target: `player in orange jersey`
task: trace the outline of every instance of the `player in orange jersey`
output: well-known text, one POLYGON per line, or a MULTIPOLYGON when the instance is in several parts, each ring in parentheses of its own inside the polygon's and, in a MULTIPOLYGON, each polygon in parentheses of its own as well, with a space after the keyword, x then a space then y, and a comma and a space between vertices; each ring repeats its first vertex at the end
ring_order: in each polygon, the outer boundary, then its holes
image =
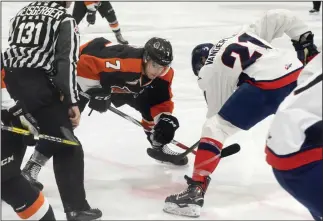
MULTIPOLYGON (((145 128, 150 130, 149 132, 145 131, 148 139, 153 147, 147 149, 148 156, 160 161, 167 162, 177 165, 186 165, 188 162, 187 156, 178 162, 172 160, 170 156, 178 153, 173 152, 167 145, 174 137, 175 131, 179 128, 179 123, 176 117, 172 116, 174 106, 171 87, 174 71, 171 67, 171 63, 173 59, 172 47, 169 41, 161 38, 154 37, 147 41, 144 47, 135 47, 128 45, 112 44, 109 40, 102 38, 97 38, 85 44, 80 47, 80 57, 77 66, 77 70, 78 74, 77 79, 80 95, 79 107, 82 112, 87 104, 90 108, 99 112, 106 112, 112 104, 117 107, 127 104, 139 111, 143 118, 142 123, 145 128)), ((36 186, 40 186, 37 177, 40 169, 51 156, 46 156, 46 151, 40 146, 36 146, 35 151, 24 170, 24 174, 29 176, 29 180, 33 180, 36 186), (37 163, 42 161, 42 165, 37 163)))

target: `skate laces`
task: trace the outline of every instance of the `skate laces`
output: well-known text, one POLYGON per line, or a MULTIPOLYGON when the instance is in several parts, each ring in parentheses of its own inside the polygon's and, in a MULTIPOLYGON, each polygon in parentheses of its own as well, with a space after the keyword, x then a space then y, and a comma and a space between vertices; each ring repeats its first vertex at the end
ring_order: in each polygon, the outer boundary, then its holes
POLYGON ((40 167, 37 163, 29 163, 33 165, 30 165, 30 169, 29 167, 27 170, 24 170, 28 173, 26 174, 29 175, 32 179, 37 180, 38 175, 41 169, 41 165, 40 167))
POLYGON ((178 196, 180 198, 195 189, 198 188, 203 192, 203 188, 201 187, 202 183, 202 182, 195 181, 191 178, 186 175, 183 177, 186 179, 188 186, 186 189, 179 193, 171 195, 171 196, 176 197, 178 196))
POLYGON ((161 150, 162 150, 162 152, 168 155, 178 155, 181 154, 172 150, 166 145, 164 145, 161 150))
POLYGON ((203 182, 199 181, 195 181, 191 178, 186 175, 184 177, 186 180, 189 187, 187 188, 190 189, 195 189, 196 187, 202 190, 203 193, 205 191, 203 187, 206 184, 203 182))
POLYGON ((30 173, 32 178, 36 180, 37 180, 38 175, 40 171, 40 166, 38 165, 33 165, 33 167, 31 169, 30 173))
POLYGON ((174 197, 178 197, 176 196, 180 197, 186 194, 190 191, 190 190, 189 186, 188 188, 179 193, 173 194, 169 196, 174 197))

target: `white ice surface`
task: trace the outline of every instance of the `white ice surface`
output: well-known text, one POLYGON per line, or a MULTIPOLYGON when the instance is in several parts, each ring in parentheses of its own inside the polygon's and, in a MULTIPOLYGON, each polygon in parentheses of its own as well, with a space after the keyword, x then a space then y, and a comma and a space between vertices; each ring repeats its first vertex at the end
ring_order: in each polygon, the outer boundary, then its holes
MULTIPOLYGON (((180 124, 175 139, 189 146, 199 139, 206 112, 206 104, 190 67, 190 52, 195 45, 204 42, 215 42, 219 39, 230 35, 239 27, 254 20, 266 10, 280 8, 289 9, 296 13, 308 24, 315 35, 315 41, 320 46, 322 41, 322 22, 321 15, 315 16, 307 14, 312 7, 312 2, 274 2, 270 3, 252 2, 245 3, 233 2, 229 3, 221 2, 208 3, 204 2, 189 3, 181 2, 113 2, 123 35, 133 45, 143 45, 150 37, 157 36, 168 38, 173 45, 175 74, 173 85, 175 108, 174 114, 178 117, 180 124)), ((76 134, 83 144, 85 155, 85 183, 88 200, 91 206, 100 208, 103 213, 103 220, 112 219, 188 219, 167 214, 162 211, 164 199, 168 195, 183 190, 186 186, 183 178, 184 174, 191 175, 194 156, 189 156, 190 161, 187 167, 174 167, 161 164, 148 157, 145 149, 150 146, 142 130, 131 123, 110 112, 102 114, 94 113, 89 117, 87 108, 82 116, 81 125, 76 130, 76 134)), ((200 219, 216 220, 233 219, 244 220, 275 219, 303 220, 311 218, 307 210, 284 191, 275 180, 270 167, 265 163, 264 146, 266 131, 270 121, 270 117, 247 132, 242 132, 228 140, 227 144, 237 141, 243 145, 240 153, 222 160, 212 177, 212 181, 208 190, 200 219)), ((39 179, 45 186, 44 193, 53 207, 57 219, 65 219, 52 168, 52 161, 49 161, 40 174, 39 179)), ((105 37, 115 42, 115 38, 106 21, 98 13, 96 25, 88 27, 85 19, 80 25, 81 44, 97 37, 105 37)), ((2 51, 7 47, 8 29, 9 20, 26 3, 18 2, 2 2, 2 51)), ((18 219, 9 205, 2 203, 2 220, 18 219)), ((293 49, 289 38, 286 36, 272 43, 276 46, 293 49)), ((139 119, 140 115, 129 107, 122 107, 121 110, 139 119)), ((28 148, 24 163, 31 154, 34 148, 28 148)), ((172 146, 172 150, 183 151, 177 147, 172 146)))

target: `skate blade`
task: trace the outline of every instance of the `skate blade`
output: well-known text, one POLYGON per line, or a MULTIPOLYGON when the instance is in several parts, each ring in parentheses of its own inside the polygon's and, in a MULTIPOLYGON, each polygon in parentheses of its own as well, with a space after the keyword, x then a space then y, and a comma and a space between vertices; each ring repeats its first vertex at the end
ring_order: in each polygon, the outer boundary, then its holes
POLYGON ((187 164, 183 165, 179 165, 172 163, 168 161, 163 161, 155 159, 154 158, 155 161, 166 166, 177 168, 180 167, 181 168, 185 167, 183 168, 188 167, 190 166, 187 164))
POLYGON ((191 204, 189 204, 185 207, 179 207, 177 204, 168 202, 164 205, 163 211, 172 214, 182 216, 192 217, 196 218, 200 216, 200 213, 201 207, 197 205, 191 204))

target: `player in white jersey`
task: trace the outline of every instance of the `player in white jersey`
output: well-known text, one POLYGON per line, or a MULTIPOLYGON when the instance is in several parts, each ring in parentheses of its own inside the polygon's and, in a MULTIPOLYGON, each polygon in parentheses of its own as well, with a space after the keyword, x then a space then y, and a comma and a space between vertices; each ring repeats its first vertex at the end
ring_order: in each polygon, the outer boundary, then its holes
POLYGON ((166 197, 164 211, 175 214, 196 217, 200 216, 200 210, 204 203, 204 196, 210 180, 210 176, 217 166, 220 160, 220 156, 225 140, 230 136, 241 130, 247 130, 270 115, 275 113, 279 105, 290 93, 296 86, 296 82, 303 65, 319 52, 313 42, 313 34, 306 25, 289 11, 285 10, 271 10, 254 23, 243 27, 239 32, 231 37, 223 39, 216 44, 201 44, 194 48, 192 54, 192 65, 194 73, 198 76, 199 87, 203 90, 208 106, 207 118, 203 128, 194 164, 194 170, 192 178, 185 176, 188 186, 186 191, 166 197), (273 47, 270 43, 273 39, 280 37, 285 33, 290 37, 297 53, 273 47))
POLYGON ((314 63, 318 66, 314 66, 307 65, 304 70, 313 73, 308 79, 298 84, 294 91, 281 103, 269 130, 269 134, 267 140, 266 152, 267 156, 266 160, 273 168, 273 172, 280 185, 290 194, 307 208, 316 220, 322 220, 323 212, 323 162, 322 158, 323 154, 323 134, 322 111, 322 82, 323 78, 322 71, 322 52, 308 64, 314 63))

